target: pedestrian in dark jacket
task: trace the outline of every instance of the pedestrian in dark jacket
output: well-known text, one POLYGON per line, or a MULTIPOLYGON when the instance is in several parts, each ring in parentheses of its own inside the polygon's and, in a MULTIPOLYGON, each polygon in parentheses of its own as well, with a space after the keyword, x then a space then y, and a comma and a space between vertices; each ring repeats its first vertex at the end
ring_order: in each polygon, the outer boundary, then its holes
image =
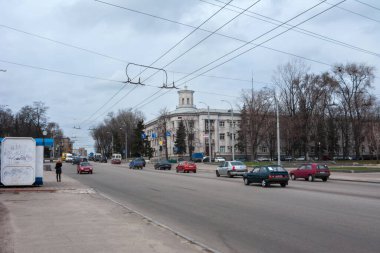
POLYGON ((61 182, 62 165, 62 163, 60 159, 59 159, 56 164, 55 166, 56 174, 57 182, 61 182))

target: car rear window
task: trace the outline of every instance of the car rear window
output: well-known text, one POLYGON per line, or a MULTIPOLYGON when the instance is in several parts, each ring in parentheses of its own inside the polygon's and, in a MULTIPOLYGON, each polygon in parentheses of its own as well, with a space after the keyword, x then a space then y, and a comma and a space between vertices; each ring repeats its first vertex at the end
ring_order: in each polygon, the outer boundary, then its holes
POLYGON ((269 167, 271 166, 267 167, 269 171, 282 172, 287 171, 282 167, 269 167))
POLYGON ((329 169, 327 165, 318 165, 317 168, 319 170, 328 170, 329 169))
POLYGON ((87 162, 82 162, 81 165, 84 166, 89 166, 91 164, 87 162))
POLYGON ((235 161, 230 163, 232 164, 230 165, 235 165, 233 166, 238 165, 245 165, 241 162, 235 161))

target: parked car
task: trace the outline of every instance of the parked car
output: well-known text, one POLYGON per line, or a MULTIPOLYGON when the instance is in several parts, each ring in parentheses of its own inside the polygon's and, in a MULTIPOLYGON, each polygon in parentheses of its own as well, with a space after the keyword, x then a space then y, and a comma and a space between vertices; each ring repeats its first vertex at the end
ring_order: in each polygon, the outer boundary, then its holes
POLYGON ((99 162, 103 163, 107 163, 108 161, 107 156, 103 155, 100 159, 99 162))
POLYGON ((139 157, 134 159, 140 160, 143 164, 143 168, 144 167, 146 166, 146 162, 144 158, 143 157, 139 157))
POLYGON ((144 165, 143 161, 140 159, 137 158, 133 160, 129 163, 129 168, 132 169, 143 169, 144 165))
POLYGON ((77 165, 77 173, 80 174, 84 173, 85 172, 91 174, 93 173, 93 169, 92 165, 88 162, 87 161, 85 162, 81 162, 81 163, 77 165))
POLYGON ((177 173, 181 172, 186 173, 192 172, 195 173, 197 172, 197 167, 195 163, 191 161, 184 161, 182 162, 181 162, 177 165, 176 170, 177 173))
MULTIPOLYGON (((205 156, 204 158, 203 156, 202 162, 210 162, 210 157, 209 156, 205 156)), ((216 160, 213 158, 211 158, 211 162, 214 162, 216 160)))
POLYGON ((94 157, 94 161, 96 162, 100 162, 102 158, 102 154, 100 153, 95 153, 94 157))
POLYGON ((216 175, 217 177, 221 176, 221 175, 230 177, 237 176, 242 176, 246 171, 247 173, 247 168, 245 164, 239 161, 225 161, 225 162, 219 165, 216 170, 216 175))
POLYGON ((266 161, 264 162, 270 161, 270 159, 266 157, 258 157, 257 160, 259 162, 263 162, 266 161))
POLYGON ((111 163, 112 164, 121 164, 122 157, 121 154, 112 154, 111 163))
POLYGON ((157 171, 157 169, 161 170, 162 169, 167 170, 171 170, 171 166, 172 166, 170 162, 167 160, 162 160, 158 161, 158 162, 154 164, 154 167, 157 171))
POLYGON ((316 178, 322 179, 323 182, 327 181, 330 175, 330 171, 327 165, 315 163, 308 163, 302 165, 298 168, 289 172, 290 176, 292 180, 296 180, 298 178, 302 178, 308 181, 312 181, 316 178))
POLYGON ((225 162, 225 158, 221 157, 216 157, 214 161, 217 162, 225 162))
POLYGON ((285 156, 283 159, 281 158, 282 161, 292 161, 293 159, 293 157, 291 156, 285 156))
POLYGON ((67 153, 66 156, 66 157, 65 161, 68 162, 72 163, 74 156, 71 154, 67 153))
POLYGON ((85 157, 79 156, 75 156, 72 161, 72 165, 78 165, 82 162, 88 162, 88 159, 85 157))
POLYGON ((191 160, 195 162, 202 162, 204 155, 203 153, 199 152, 197 153, 193 153, 191 157, 191 160))
POLYGON ((289 179, 289 175, 287 171, 281 166, 275 165, 270 165, 268 166, 264 166, 256 167, 251 171, 243 174, 243 180, 245 185, 248 185, 252 183, 260 183, 262 187, 267 187, 271 185, 272 184, 280 184, 282 188, 289 184, 288 183, 289 179))
POLYGON ((302 157, 298 157, 294 160, 299 161, 305 161, 306 160, 304 156, 300 156, 302 157))

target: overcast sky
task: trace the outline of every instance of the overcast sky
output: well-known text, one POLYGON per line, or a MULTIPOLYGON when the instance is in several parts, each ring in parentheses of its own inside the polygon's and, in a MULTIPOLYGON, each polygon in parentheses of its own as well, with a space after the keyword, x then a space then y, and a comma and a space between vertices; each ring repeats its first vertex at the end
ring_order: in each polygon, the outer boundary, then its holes
POLYGON ((223 99, 237 105, 242 89, 250 89, 252 76, 254 89, 270 85, 276 67, 301 57, 314 73, 329 71, 334 64, 351 62, 362 63, 376 67, 374 94, 380 95, 379 79, 380 2, 375 0, 348 0, 330 9, 326 10, 341 1, 334 0, 323 1, 313 0, 264 0, 260 1, 234 0, 222 9, 227 0, 107 0, 103 2, 88 0, 0 0, 0 71, 0 88, 0 105, 7 105, 14 113, 26 105, 32 105, 33 101, 43 101, 48 108, 49 121, 58 122, 67 137, 75 137, 75 147, 85 147, 92 151, 93 142, 87 130, 103 120, 108 112, 131 108, 143 111, 147 121, 156 117, 160 109, 174 110, 178 101, 177 90, 167 90, 159 89, 166 80, 164 72, 160 71, 150 78, 154 71, 133 65, 128 66, 128 75, 132 78, 139 77, 144 86, 122 83, 127 80, 126 67, 128 63, 149 65, 166 70, 168 82, 182 88, 186 85, 195 92, 194 97, 196 106, 202 108, 201 101, 209 104, 210 108, 227 109, 229 104, 219 102, 223 99), (321 2, 318 6, 290 21, 293 26, 301 24, 296 28, 270 39, 290 28, 277 26, 321 2), (221 57, 251 41, 262 46, 254 48, 251 43, 217 61, 221 57), (183 39, 185 39, 157 62, 154 61, 183 39), (249 9, 240 16, 233 18, 251 5, 249 9), (225 62, 241 53, 238 57, 225 62))

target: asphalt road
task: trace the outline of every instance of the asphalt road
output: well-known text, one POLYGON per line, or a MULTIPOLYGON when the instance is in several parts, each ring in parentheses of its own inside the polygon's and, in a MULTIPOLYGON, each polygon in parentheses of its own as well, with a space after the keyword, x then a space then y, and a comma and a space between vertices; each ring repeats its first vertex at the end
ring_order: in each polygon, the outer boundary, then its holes
POLYGON ((220 252, 276 252, 379 252, 380 244, 380 184, 329 181, 321 182, 290 181, 289 187, 283 188, 276 185, 269 188, 262 188, 258 185, 245 186, 240 178, 216 178, 213 172, 201 169, 195 174, 178 174, 173 171, 155 171, 151 164, 142 170, 133 170, 116 165, 94 163, 94 175, 76 174, 75 166, 64 164, 64 176, 70 176, 128 206, 220 252))

